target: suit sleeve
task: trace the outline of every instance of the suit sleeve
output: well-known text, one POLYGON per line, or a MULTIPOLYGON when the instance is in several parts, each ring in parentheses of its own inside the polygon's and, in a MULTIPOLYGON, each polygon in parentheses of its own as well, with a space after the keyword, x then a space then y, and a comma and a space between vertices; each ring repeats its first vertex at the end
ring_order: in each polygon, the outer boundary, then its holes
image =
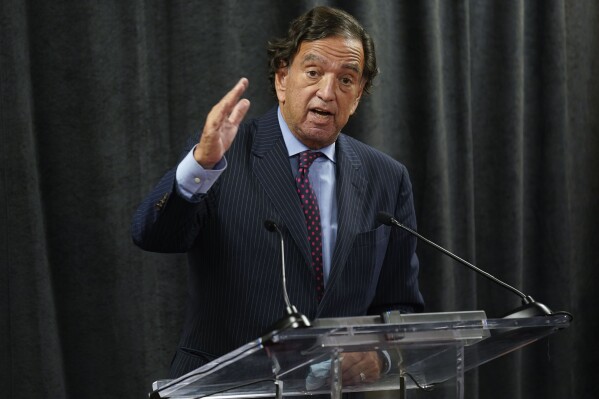
MULTIPOLYGON (((392 227, 376 294, 369 313, 381 313, 388 310, 398 310, 405 312, 423 311, 424 303, 418 284, 419 262, 416 252, 417 238, 402 229, 392 227)), ((416 218, 413 200, 412 187, 407 170, 404 165, 399 165, 402 171, 400 180, 398 184, 397 200, 395 205, 394 216, 401 223, 416 230, 416 218)))
MULTIPOLYGON (((180 194, 176 182, 176 167, 167 172, 153 189, 145 198, 134 213, 131 228, 133 242, 142 249, 153 252, 174 253, 183 253, 189 250, 198 236, 204 217, 208 212, 209 194, 198 194, 193 201, 189 201, 180 194)), ((189 144, 185 154, 192 148, 189 144)))

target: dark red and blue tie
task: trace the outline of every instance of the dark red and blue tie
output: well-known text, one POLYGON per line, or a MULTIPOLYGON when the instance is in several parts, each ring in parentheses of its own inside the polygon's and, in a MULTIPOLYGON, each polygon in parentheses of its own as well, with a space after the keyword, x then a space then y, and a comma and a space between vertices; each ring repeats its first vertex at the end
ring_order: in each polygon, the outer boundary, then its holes
POLYGON ((308 234, 308 241, 310 245, 312 260, 312 266, 315 273, 317 296, 319 302, 324 294, 324 280, 322 256, 322 242, 320 213, 317 198, 309 179, 309 169, 315 159, 323 155, 322 153, 306 151, 299 154, 299 174, 296 180, 297 189, 301 202, 306 222, 308 234))

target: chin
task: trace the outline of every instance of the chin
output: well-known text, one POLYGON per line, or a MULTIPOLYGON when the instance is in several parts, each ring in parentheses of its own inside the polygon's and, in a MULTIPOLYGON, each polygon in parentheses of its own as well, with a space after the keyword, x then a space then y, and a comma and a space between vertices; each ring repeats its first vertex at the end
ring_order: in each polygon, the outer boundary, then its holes
POLYGON ((327 133, 326 135, 320 134, 322 135, 316 135, 314 134, 305 136, 303 141, 309 148, 314 149, 319 149, 327 146, 335 142, 338 134, 327 133))

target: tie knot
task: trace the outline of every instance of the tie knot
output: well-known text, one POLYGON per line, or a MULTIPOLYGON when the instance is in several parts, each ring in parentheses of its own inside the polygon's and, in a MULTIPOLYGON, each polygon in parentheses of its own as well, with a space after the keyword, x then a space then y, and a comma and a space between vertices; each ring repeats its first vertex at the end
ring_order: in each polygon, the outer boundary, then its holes
POLYGON ((316 159, 323 155, 321 152, 317 152, 305 151, 299 154, 299 168, 302 169, 308 170, 314 161, 316 159))

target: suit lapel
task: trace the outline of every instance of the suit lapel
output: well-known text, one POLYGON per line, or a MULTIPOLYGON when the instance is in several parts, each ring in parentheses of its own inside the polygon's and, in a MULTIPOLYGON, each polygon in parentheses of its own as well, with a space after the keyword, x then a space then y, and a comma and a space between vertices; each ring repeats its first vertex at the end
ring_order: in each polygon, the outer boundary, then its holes
MULTIPOLYGON (((326 291, 331 291, 345 266, 355 238, 359 231, 363 210, 364 192, 367 182, 363 175, 361 162, 344 135, 340 135, 337 141, 337 161, 336 184, 338 219, 338 230, 335 247, 333 254, 330 273, 326 291)), ((326 292, 320 306, 326 305, 326 292)))
POLYGON ((278 122, 277 110, 275 107, 259 120, 257 131, 252 149, 253 156, 253 172, 273 204, 281 218, 282 227, 286 228, 303 255, 308 266, 311 261, 304 216, 301 209, 292 173, 288 154, 278 122))
MULTIPOLYGON (((304 257, 307 265, 311 262, 305 219, 300 206, 290 165, 288 154, 277 119, 277 109, 275 108, 258 121, 258 128, 252 148, 253 158, 253 172, 273 204, 281 218, 281 223, 289 232, 292 238, 304 257)), ((361 162, 344 135, 340 135, 337 141, 336 190, 337 197, 338 230, 327 287, 325 294, 318 308, 318 314, 327 303, 327 292, 332 290, 345 266, 355 238, 360 231, 364 197, 364 192, 367 182, 363 175, 361 162)))

